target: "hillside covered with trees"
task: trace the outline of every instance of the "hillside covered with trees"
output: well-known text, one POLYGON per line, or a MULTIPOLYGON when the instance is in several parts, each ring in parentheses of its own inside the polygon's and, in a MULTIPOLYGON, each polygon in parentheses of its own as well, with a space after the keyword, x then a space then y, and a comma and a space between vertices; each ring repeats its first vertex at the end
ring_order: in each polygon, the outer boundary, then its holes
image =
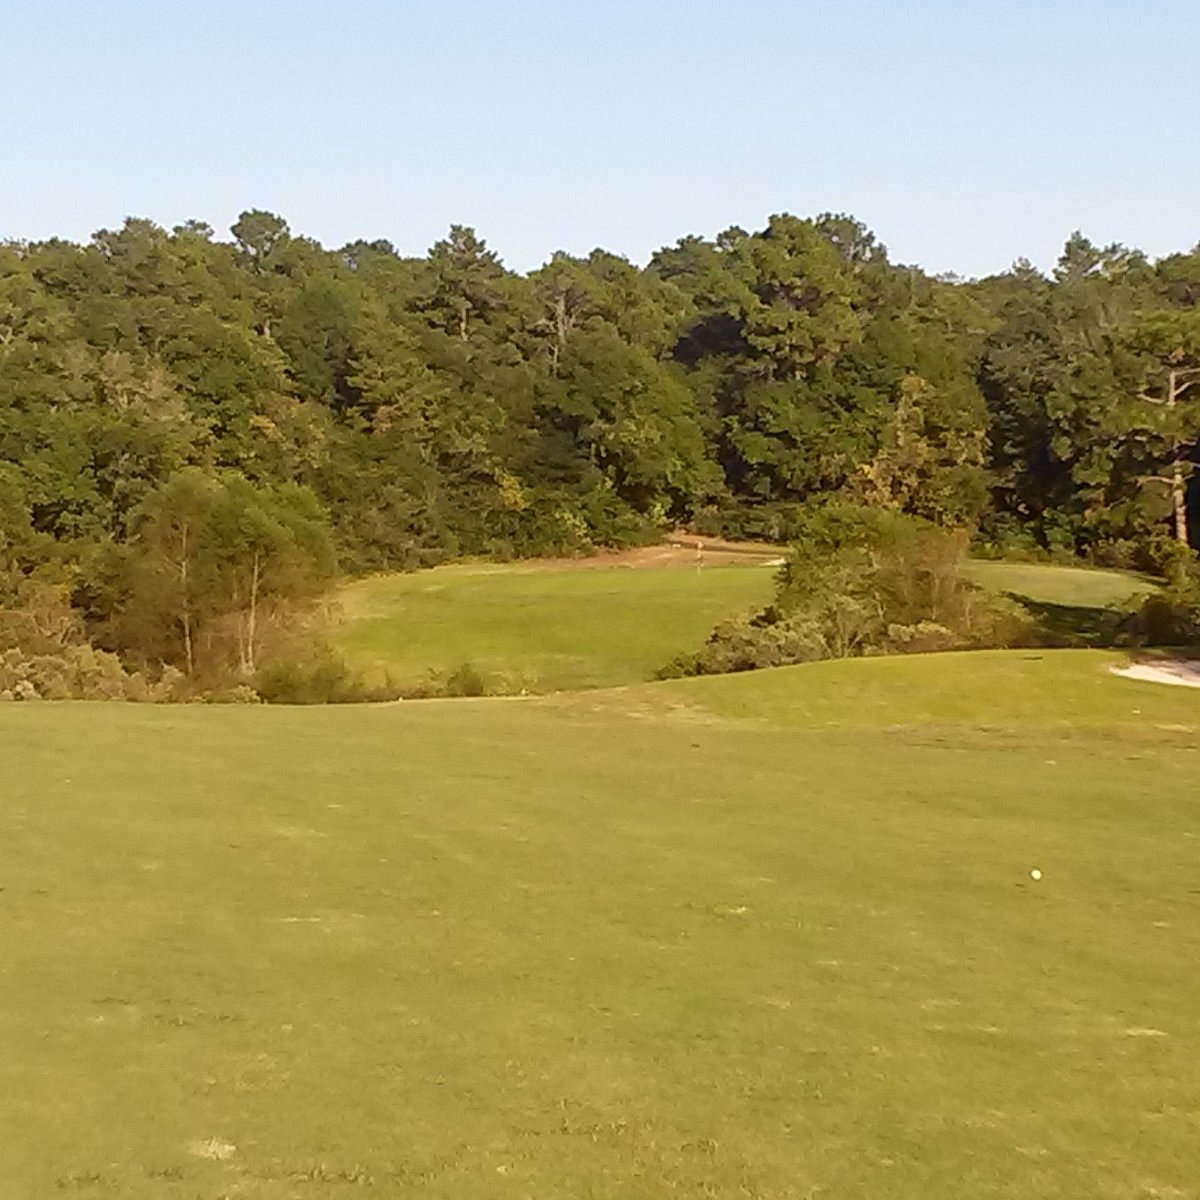
POLYGON ((154 696, 210 680, 249 682, 338 573, 411 568, 463 555, 534 556, 647 540, 668 526, 786 541, 803 525, 801 506, 826 498, 909 514, 970 535, 998 553, 1074 555, 1107 564, 1161 570, 1189 545, 1189 493, 1200 430, 1200 248, 1152 262, 1138 251, 1072 236, 1049 277, 1025 263, 979 282, 937 277, 892 262, 872 233, 848 216, 772 217, 764 229, 681 239, 641 268, 600 249, 583 259, 560 254, 527 276, 511 272, 472 230, 457 225, 422 258, 406 258, 378 240, 327 250, 268 212, 245 212, 227 242, 196 220, 169 231, 136 218, 82 246, 62 241, 0 244, 0 691, 154 696))

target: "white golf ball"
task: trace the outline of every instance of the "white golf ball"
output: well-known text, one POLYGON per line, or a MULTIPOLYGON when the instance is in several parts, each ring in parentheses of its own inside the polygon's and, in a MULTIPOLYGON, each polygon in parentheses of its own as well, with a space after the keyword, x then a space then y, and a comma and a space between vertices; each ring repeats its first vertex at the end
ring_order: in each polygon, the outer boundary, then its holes
POLYGON ((1034 868, 1029 873, 1031 878, 1036 881, 1042 879, 1042 873, 1040 869, 1034 868))

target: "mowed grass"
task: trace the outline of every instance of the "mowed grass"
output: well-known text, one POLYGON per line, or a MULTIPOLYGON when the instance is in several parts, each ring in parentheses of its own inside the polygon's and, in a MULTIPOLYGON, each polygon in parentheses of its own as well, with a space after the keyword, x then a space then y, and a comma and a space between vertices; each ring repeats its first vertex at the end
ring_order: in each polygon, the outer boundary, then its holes
POLYGON ((995 561, 971 561, 966 572, 979 585, 993 591, 1012 594, 1044 604, 1076 608, 1101 609, 1119 608, 1132 599, 1144 597, 1155 591, 1158 585, 1146 577, 1127 572, 1083 567, 995 561))
POLYGON ((1200 1005, 1191 966, 1200 959, 1199 693, 1111 677, 1107 655, 1068 651, 845 662, 564 697, 325 709, 55 705, 0 706, 2 870, 0 877, 0 1195, 18 1197, 492 1197, 891 1199, 1200 1196, 1200 1005))
POLYGON ((764 605, 773 593, 774 569, 762 564, 652 568, 458 564, 410 574, 378 576, 351 583, 340 595, 344 618, 335 636, 342 653, 372 682, 390 679, 406 687, 420 682, 432 672, 448 672, 467 662, 475 666, 494 690, 543 692, 608 686, 650 679, 677 654, 699 649, 720 619, 764 605))
POLYGON ((718 715, 809 729, 848 729, 973 726, 985 731, 1008 729, 1118 728, 1129 724, 1134 732, 1171 725, 1175 711, 1196 709, 1191 692, 1181 697, 1177 688, 1130 688, 1128 681, 1114 679, 1109 668, 1128 662, 1120 652, 1045 650, 967 652, 829 661, 793 668, 672 682, 647 694, 666 709, 698 705, 718 715))
MULTIPOLYGON (((519 564, 457 564, 415 573, 376 576, 350 583, 339 595, 342 618, 335 631, 336 646, 367 682, 412 688, 436 673, 444 675, 469 662, 493 691, 537 693, 607 687, 648 680, 677 654, 698 650, 719 621, 764 606, 773 594, 774 569, 761 563, 693 567, 586 567, 523 563, 519 564)), ((969 576, 988 590, 1015 594, 1058 612, 1112 610, 1156 585, 1129 573, 1038 564, 971 562, 969 576)))

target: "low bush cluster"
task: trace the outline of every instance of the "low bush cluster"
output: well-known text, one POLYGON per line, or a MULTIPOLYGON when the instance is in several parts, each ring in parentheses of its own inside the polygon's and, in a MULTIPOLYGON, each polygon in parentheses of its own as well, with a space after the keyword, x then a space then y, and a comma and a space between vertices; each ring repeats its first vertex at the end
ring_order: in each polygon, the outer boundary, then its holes
POLYGON ((717 627, 700 653, 678 657, 660 673, 664 676, 719 673, 833 658, 1015 645, 1032 637, 1029 619, 1016 603, 988 594, 969 581, 964 573, 968 536, 892 510, 833 503, 808 510, 797 519, 797 538, 790 558, 780 571, 775 599, 770 606, 752 617, 732 620, 717 627))
POLYGON ((103 699, 161 701, 179 697, 183 676, 171 667, 155 673, 130 670, 117 655, 94 647, 87 641, 81 619, 71 605, 68 585, 51 571, 25 575, 0 562, 0 700, 32 701, 36 700, 103 699))
POLYGON ((1121 625, 1121 639, 1125 644, 1168 647, 1192 647, 1200 645, 1200 564, 1190 555, 1175 562, 1163 589, 1144 598, 1138 609, 1129 615, 1121 625))
POLYGON ((259 672, 255 682, 256 695, 266 702, 280 704, 326 704, 382 702, 398 699, 402 691, 394 685, 369 685, 338 656, 327 647, 318 646, 316 650, 307 656, 286 657, 275 661, 259 672))
POLYGON ((115 654, 99 650, 87 644, 64 646, 55 653, 31 654, 14 647, 0 653, 0 700, 55 700, 78 699, 147 701, 168 701, 180 697, 182 675, 168 667, 157 680, 127 669, 115 654))
POLYGON ((404 690, 404 697, 410 699, 461 698, 475 698, 491 695, 509 694, 504 680, 489 679, 474 663, 464 662, 451 669, 439 671, 430 671, 423 681, 404 690))

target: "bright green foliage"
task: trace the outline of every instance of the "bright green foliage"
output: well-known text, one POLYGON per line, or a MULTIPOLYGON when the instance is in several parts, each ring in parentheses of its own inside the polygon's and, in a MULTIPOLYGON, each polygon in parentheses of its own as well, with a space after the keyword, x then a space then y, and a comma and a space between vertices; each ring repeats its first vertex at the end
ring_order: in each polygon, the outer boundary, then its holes
POLYGON ((833 360, 860 335, 855 309, 858 292, 853 276, 837 247, 811 222, 776 215, 761 234, 738 240, 735 249, 735 270, 747 286, 739 314, 741 335, 750 350, 749 373, 773 379, 800 379, 833 360))
POLYGON ((727 1197, 928 1200, 1188 1196, 1195 1191, 1200 1042, 1192 964, 1200 957, 1195 865, 1198 693, 1108 677, 1106 655, 1014 653, 857 660, 548 700, 482 700, 334 710, 40 706, 0 708, 0 816, 8 849, 0 908, 5 1186, 12 1195, 171 1200, 242 1195, 262 1200, 417 1195, 445 1200, 588 1196, 596 1200, 727 1197))
POLYGON ((885 250, 863 226, 847 217, 825 215, 812 222, 777 216, 760 235, 731 229, 712 244, 689 239, 655 257, 652 269, 690 295, 695 312, 677 352, 693 369, 693 384, 709 412, 707 425, 742 515, 736 527, 747 533, 784 534, 788 518, 764 522, 760 514, 820 494, 844 492, 949 523, 972 523, 986 506, 986 418, 975 377, 983 310, 949 286, 888 264, 885 250))

